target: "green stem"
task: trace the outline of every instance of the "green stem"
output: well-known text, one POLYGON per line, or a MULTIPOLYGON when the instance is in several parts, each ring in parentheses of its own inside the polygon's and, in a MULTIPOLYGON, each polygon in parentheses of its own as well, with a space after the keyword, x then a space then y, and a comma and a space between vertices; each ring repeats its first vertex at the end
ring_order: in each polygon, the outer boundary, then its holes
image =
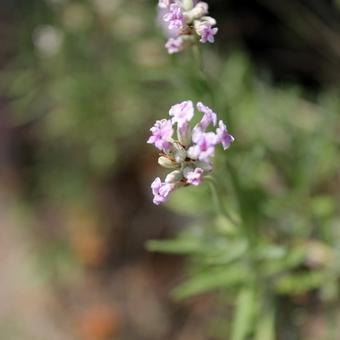
POLYGON ((196 66, 195 74, 199 73, 199 81, 201 81, 204 87, 204 92, 208 93, 208 94, 213 105, 215 105, 216 100, 215 97, 215 92, 212 86, 211 87, 212 80, 209 76, 209 75, 205 70, 203 56, 198 41, 192 48, 194 60, 195 60, 196 66), (197 71, 198 68, 198 73, 197 71))
POLYGON ((242 221, 241 226, 244 233, 247 238, 252 249, 254 248, 257 242, 257 234, 251 216, 247 213, 248 207, 247 205, 250 204, 246 201, 247 193, 243 189, 240 182, 237 171, 235 171, 234 167, 227 161, 226 165, 234 191, 236 200, 237 200, 239 207, 239 213, 242 221))
MULTIPOLYGON (((239 214, 241 223, 237 223, 230 215, 228 212, 226 212, 222 203, 220 197, 215 181, 213 179, 210 181, 210 185, 215 202, 218 208, 220 213, 226 217, 235 225, 240 225, 240 226, 248 241, 252 252, 256 245, 257 241, 257 237, 256 230, 254 230, 254 222, 247 212, 248 210, 247 204, 250 204, 246 201, 247 193, 243 189, 239 180, 237 171, 235 171, 231 164, 230 165, 228 161, 227 167, 230 177, 239 208, 239 214)), ((206 73, 204 69, 204 64, 199 44, 194 44, 193 49, 194 58, 196 61, 197 67, 204 83, 206 90, 210 94, 213 105, 215 101, 214 89, 210 86, 211 81, 206 73)))
POLYGON ((206 176, 205 179, 209 181, 208 182, 212 195, 215 205, 217 208, 219 214, 225 217, 230 221, 233 226, 238 225, 238 223, 230 214, 225 208, 221 198, 221 194, 217 188, 217 186, 216 182, 214 178, 210 176, 206 176))
POLYGON ((193 44, 193 50, 194 58, 199 69, 201 74, 205 75, 204 64, 202 54, 199 46, 197 42, 194 46, 193 44))
MULTIPOLYGON (((256 222, 253 215, 249 211, 250 204, 249 195, 249 191, 242 184, 238 171, 227 161, 226 167, 230 180, 235 199, 238 205, 238 212, 236 220, 226 209, 220 191, 224 189, 210 176, 206 176, 212 195, 213 200, 219 214, 227 219, 232 226, 237 226, 249 245, 247 252, 243 260, 248 264, 249 270, 252 274, 252 279, 247 286, 243 287, 239 292, 238 304, 233 327, 231 340, 246 340, 253 330, 255 332, 256 340, 273 340, 275 337, 275 325, 274 304, 267 292, 260 292, 265 283, 260 274, 256 257, 256 253, 259 239, 259 235, 255 227, 256 222), (256 313, 258 313, 258 326, 254 324, 256 317, 256 313), (265 301, 268 296, 269 301, 265 301), (258 309, 261 305, 262 310, 258 309)), ((193 47, 192 51, 195 62, 195 70, 197 85, 202 85, 197 87, 197 95, 207 94, 210 98, 213 105, 216 105, 216 99, 215 95, 218 84, 218 80, 213 81, 210 76, 205 70, 203 57, 198 42, 193 47)))
POLYGON ((256 323, 255 328, 255 340, 275 340, 276 336, 275 335, 275 308, 274 299, 270 292, 264 289, 264 285, 259 285, 258 281, 258 287, 260 287, 259 297, 257 298, 259 306, 258 307, 256 323))

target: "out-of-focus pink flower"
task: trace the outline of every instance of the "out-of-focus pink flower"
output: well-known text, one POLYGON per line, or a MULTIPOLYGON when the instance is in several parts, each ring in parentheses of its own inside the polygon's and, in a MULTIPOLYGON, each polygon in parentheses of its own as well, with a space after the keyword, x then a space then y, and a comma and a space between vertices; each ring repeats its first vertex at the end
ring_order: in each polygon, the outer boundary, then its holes
POLYGON ((205 1, 181 0, 159 0, 158 5, 159 9, 158 14, 158 18, 165 30, 167 36, 174 39, 169 39, 165 46, 167 49, 169 54, 177 53, 187 47, 195 44, 198 40, 203 43, 209 42, 214 43, 214 37, 218 30, 215 26, 216 24, 216 20, 208 15, 208 5, 205 1), (178 38, 182 38, 182 40, 177 40, 178 38))
POLYGON ((168 28, 171 30, 178 30, 182 28, 184 24, 184 15, 183 15, 181 7, 179 6, 175 3, 173 3, 172 5, 171 3, 169 10, 163 17, 164 21, 168 23, 168 28))
POLYGON ((180 52, 183 48, 183 40, 180 36, 176 38, 169 38, 166 44, 165 45, 166 49, 167 49, 169 54, 172 54, 180 52))
POLYGON ((158 176, 153 182, 151 185, 152 192, 154 196, 153 201, 154 204, 158 205, 165 202, 168 198, 169 194, 173 191, 174 187, 174 184, 170 183, 161 182, 161 180, 158 176))
POLYGON ((218 28, 216 27, 213 28, 210 24, 202 24, 198 32, 201 37, 200 42, 204 43, 208 42, 210 43, 214 43, 215 40, 214 37, 217 33, 218 32, 218 28))
POLYGON ((169 7, 172 2, 173 4, 173 0, 159 0, 158 5, 161 8, 167 8, 169 7))
POLYGON ((203 180, 204 174, 204 170, 198 167, 193 170, 186 171, 184 172, 184 176, 189 184, 196 186, 200 185, 203 180))

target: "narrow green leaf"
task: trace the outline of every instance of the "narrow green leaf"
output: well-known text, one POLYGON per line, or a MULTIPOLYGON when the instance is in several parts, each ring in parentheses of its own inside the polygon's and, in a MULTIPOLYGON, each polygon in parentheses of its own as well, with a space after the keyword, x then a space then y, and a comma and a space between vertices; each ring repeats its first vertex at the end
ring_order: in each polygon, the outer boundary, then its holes
POLYGON ((177 299, 183 299, 191 296, 218 289, 230 287, 236 285, 241 285, 249 281, 250 277, 250 273, 245 266, 238 264, 236 266, 230 267, 214 269, 211 269, 194 277, 177 287, 173 292, 173 296, 177 299))
POLYGON ((219 249, 219 247, 215 247, 215 253, 209 254, 208 255, 205 262, 210 265, 215 264, 221 264, 219 265, 227 264, 239 258, 243 255, 244 255, 248 248, 248 243, 244 240, 236 240, 227 244, 227 247, 223 247, 223 249, 219 249))
POLYGON ((260 313, 258 313, 258 319, 256 323, 256 329, 255 340, 275 340, 275 315, 274 310, 272 306, 268 306, 260 313))
POLYGON ((305 259, 306 255, 306 251, 304 248, 300 247, 295 249, 290 249, 285 257, 281 258, 274 259, 274 258, 269 261, 268 261, 263 264, 263 272, 267 275, 273 275, 278 273, 283 272, 296 267, 302 263, 305 259))
POLYGON ((235 316, 233 321, 232 328, 231 340, 245 340, 252 330, 254 322, 254 318, 256 310, 256 298, 255 293, 253 289, 247 287, 241 290, 237 298, 236 305, 236 309, 235 316))
POLYGON ((304 293, 310 290, 319 288, 323 285, 325 278, 326 273, 323 271, 316 271, 314 272, 310 272, 295 274, 287 274, 279 278, 275 283, 275 288, 278 293, 287 294, 297 294, 304 293))

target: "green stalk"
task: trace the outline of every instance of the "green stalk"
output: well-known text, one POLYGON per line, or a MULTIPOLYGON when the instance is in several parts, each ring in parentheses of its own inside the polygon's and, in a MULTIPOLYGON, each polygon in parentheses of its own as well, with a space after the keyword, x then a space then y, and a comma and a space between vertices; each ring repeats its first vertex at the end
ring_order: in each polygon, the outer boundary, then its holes
POLYGON ((196 64, 201 74, 206 78, 206 74, 204 68, 204 63, 203 58, 200 47, 198 43, 196 43, 192 48, 193 50, 194 58, 196 62, 196 64))
POLYGON ((211 86, 212 80, 209 76, 205 70, 203 57, 201 49, 198 40, 197 43, 192 47, 193 57, 195 61, 196 67, 196 71, 195 73, 199 75, 199 80, 202 84, 204 88, 204 92, 206 92, 209 96, 212 104, 215 105, 216 101, 214 88, 211 86))
POLYGON ((206 176, 205 178, 208 182, 212 195, 215 205, 219 214, 227 218, 231 223, 231 224, 235 226, 239 224, 237 220, 232 217, 230 213, 225 209, 223 202, 221 198, 221 195, 217 187, 217 186, 216 182, 214 178, 210 176, 206 176))
MULTIPOLYGON (((274 340, 275 336, 275 324, 274 307, 271 302, 261 312, 259 307, 267 303, 265 293, 259 294, 264 283, 262 280, 257 268, 256 249, 258 242, 258 234, 255 229, 255 224, 252 217, 248 212, 247 192, 242 186, 238 173, 228 161, 226 167, 238 206, 239 210, 240 221, 236 221, 225 208, 222 198, 220 185, 210 176, 206 176, 212 195, 213 200, 219 214, 228 219, 233 226, 238 226, 244 237, 248 242, 249 247, 244 259, 254 277, 248 285, 239 288, 238 296, 231 334, 231 340, 246 340, 250 334, 254 334, 257 340, 274 340), (258 326, 256 327, 256 318, 258 318, 258 326)), ((204 62, 198 42, 193 48, 193 54, 198 71, 199 77, 198 81, 202 81, 204 88, 211 98, 211 102, 215 105, 215 87, 213 87, 212 82, 204 68, 204 62)))
POLYGON ((235 196, 239 206, 239 211, 242 223, 241 224, 242 229, 245 235, 248 240, 251 247, 253 249, 257 243, 257 234, 251 219, 247 213, 247 203, 245 199, 246 194, 242 188, 241 184, 238 177, 237 173, 231 164, 227 161, 226 165, 231 181, 234 190, 235 196))

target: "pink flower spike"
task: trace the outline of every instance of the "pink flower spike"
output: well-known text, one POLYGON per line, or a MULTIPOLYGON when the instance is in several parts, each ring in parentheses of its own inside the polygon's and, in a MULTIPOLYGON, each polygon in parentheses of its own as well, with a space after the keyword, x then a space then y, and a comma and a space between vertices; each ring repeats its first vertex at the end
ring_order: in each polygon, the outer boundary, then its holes
POLYGON ((161 120, 157 120, 153 127, 150 130, 152 133, 147 142, 147 143, 152 144, 154 144, 156 148, 165 152, 168 151, 171 146, 171 142, 170 141, 172 137, 173 133, 173 129, 172 124, 170 120, 163 119, 161 120))
POLYGON ((227 149, 234 140, 233 136, 229 134, 226 126, 222 120, 218 120, 218 125, 215 132, 208 131, 209 125, 216 125, 217 121, 217 114, 207 106, 199 101, 196 106, 197 110, 203 114, 203 116, 198 124, 193 128, 190 126, 195 112, 194 103, 190 100, 186 100, 172 106, 169 111, 170 119, 157 120, 154 125, 150 130, 152 133, 147 142, 154 145, 159 149, 163 151, 158 159, 158 163, 162 166, 172 171, 165 176, 163 181, 158 177, 152 182, 151 186, 153 197, 153 204, 160 205, 167 201, 173 191, 188 185, 198 186, 203 182, 206 175, 212 171, 213 167, 213 158, 217 144, 222 144, 223 148, 227 149), (177 137, 173 137, 175 128, 177 137))
POLYGON ((169 113, 169 115, 173 117, 172 119, 172 123, 178 123, 178 126, 181 127, 187 122, 188 122, 193 118, 194 114, 194 107, 192 101, 188 100, 189 101, 184 101, 171 107, 169 113))
POLYGON ((217 137, 218 139, 218 143, 221 143, 224 149, 225 150, 229 148, 231 144, 234 140, 234 137, 228 133, 226 126, 221 119, 219 122, 219 126, 216 130, 217 137))
POLYGON ((196 186, 200 185, 203 180, 204 172, 204 170, 198 167, 193 170, 189 171, 185 173, 185 178, 187 179, 187 183, 196 186))

